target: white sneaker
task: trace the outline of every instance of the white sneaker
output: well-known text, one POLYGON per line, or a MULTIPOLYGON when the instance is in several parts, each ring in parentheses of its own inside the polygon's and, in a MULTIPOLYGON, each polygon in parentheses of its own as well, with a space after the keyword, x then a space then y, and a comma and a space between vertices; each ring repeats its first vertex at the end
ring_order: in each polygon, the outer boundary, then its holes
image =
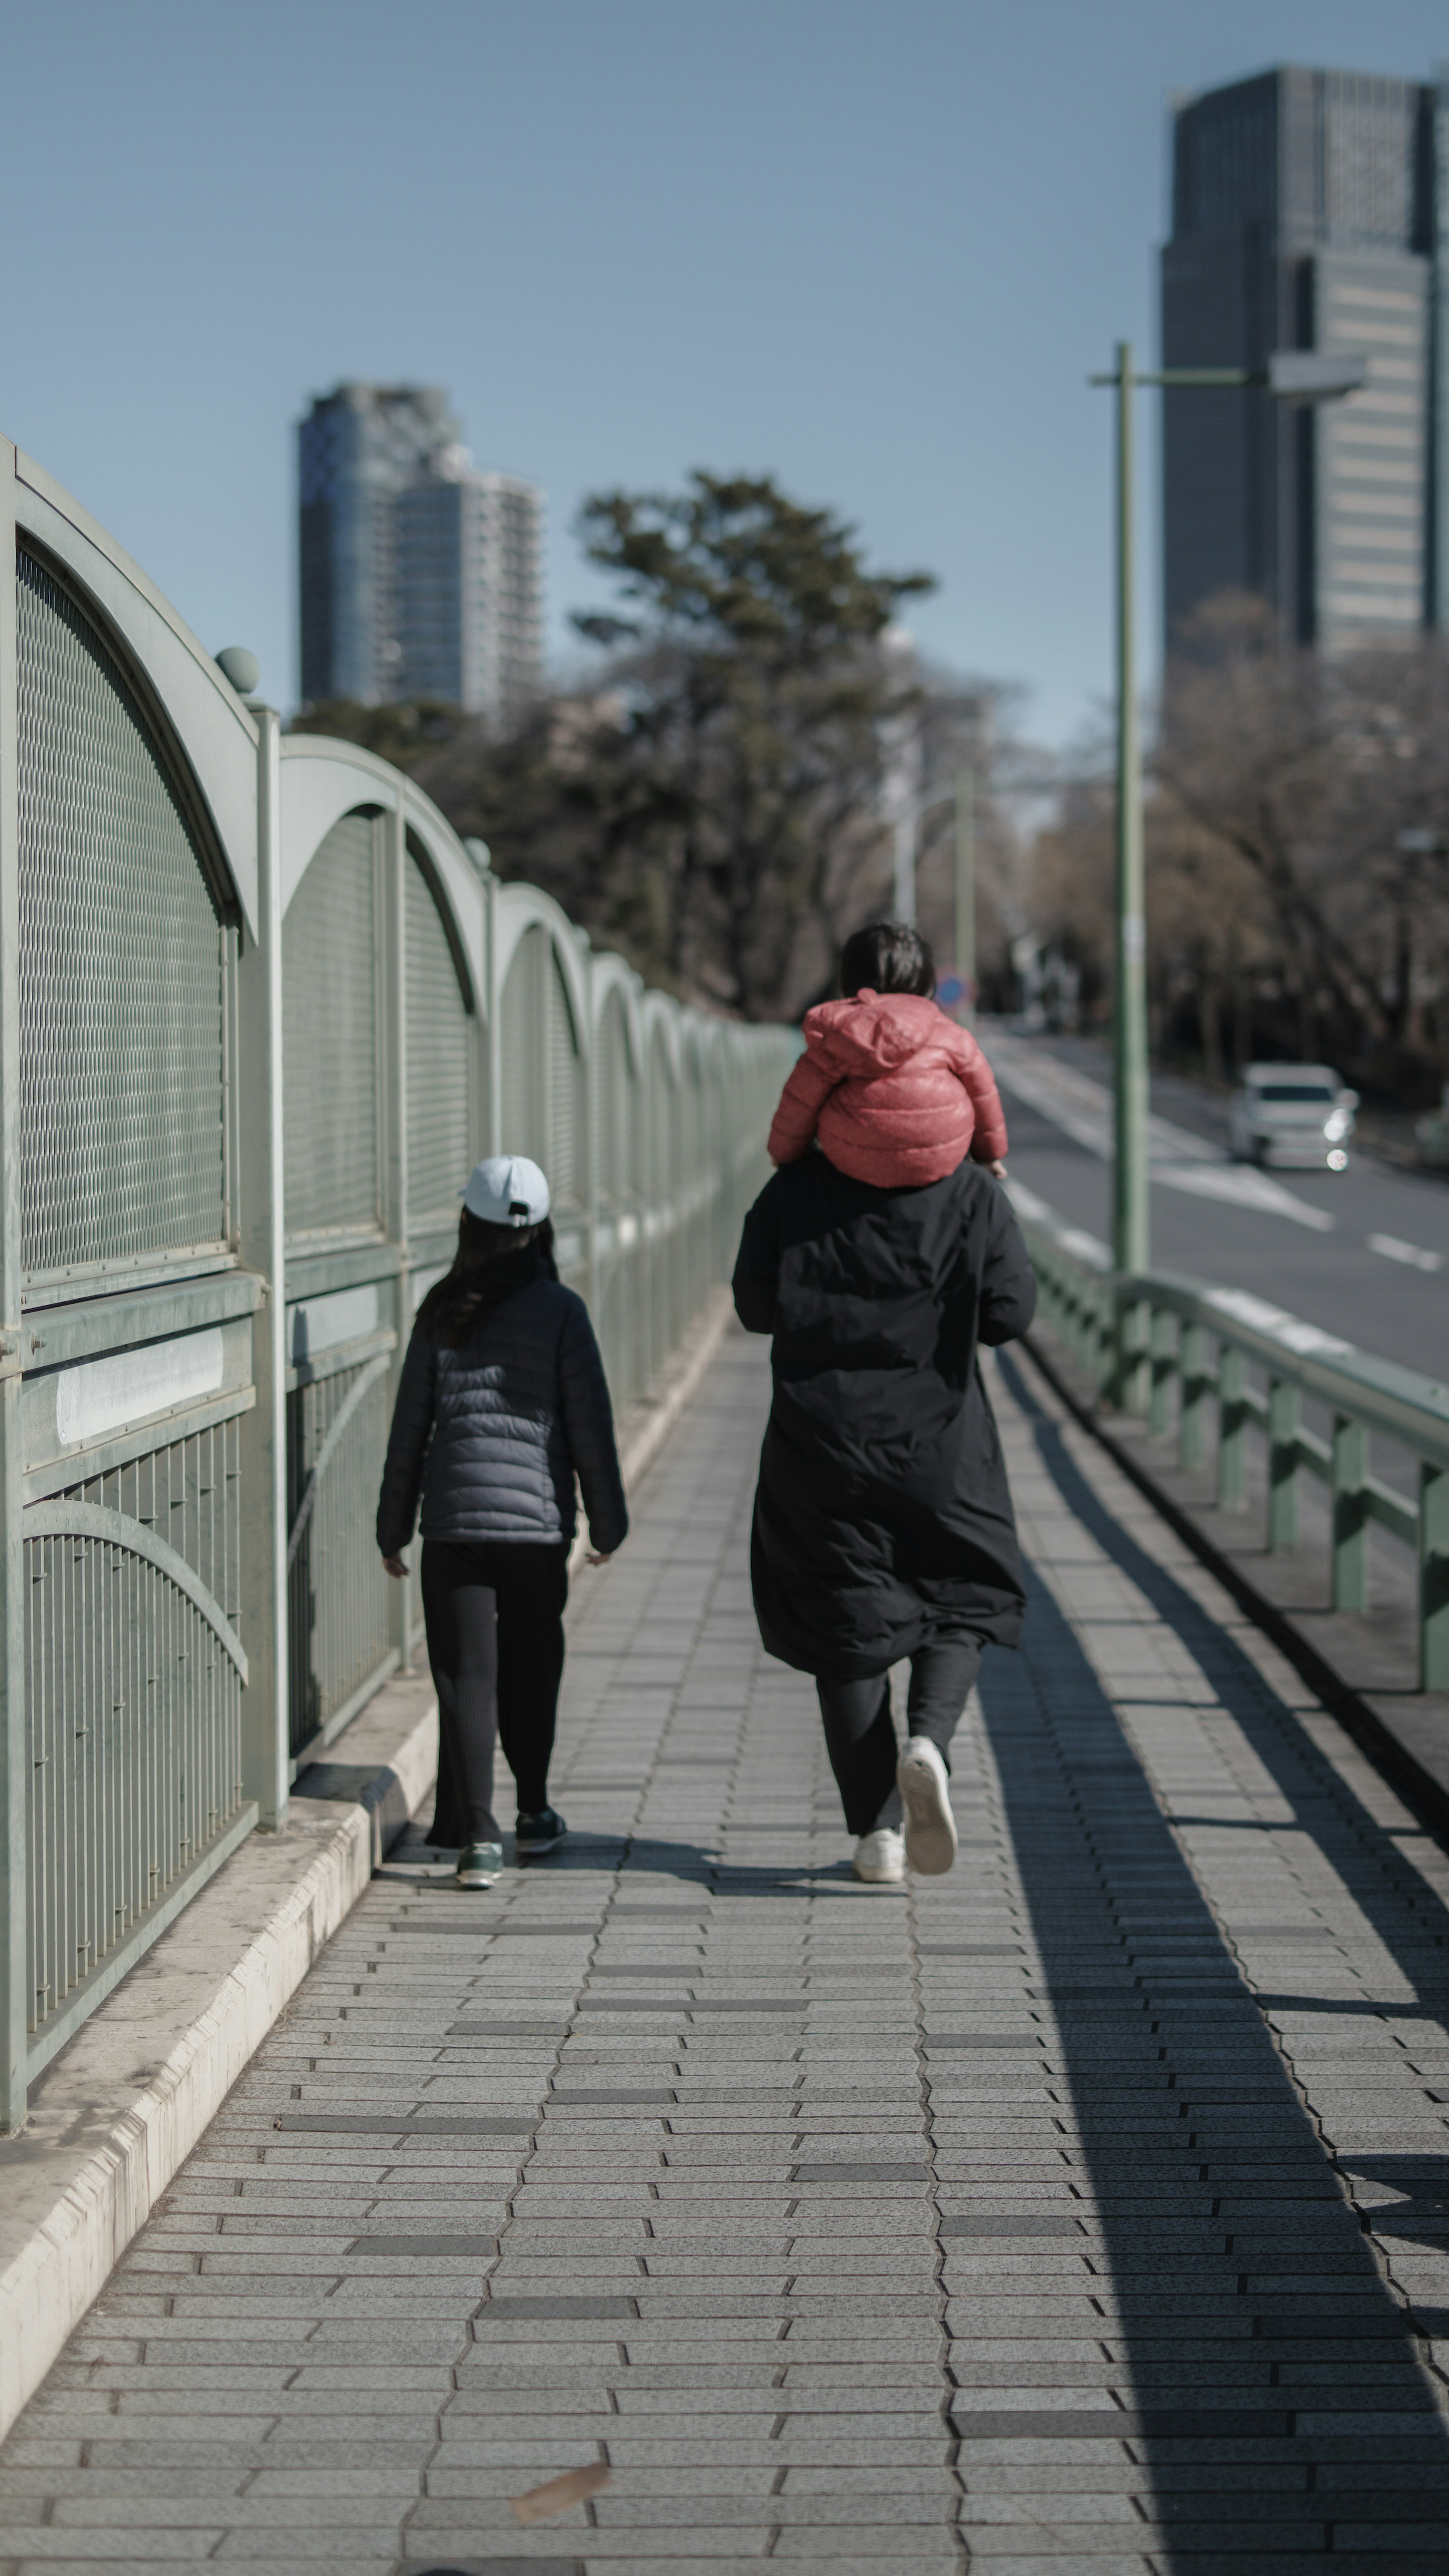
POLYGON ((858 1839, 852 1864, 856 1877, 866 1883, 898 1883, 903 1881, 905 1868, 905 1845, 903 1833, 899 1829, 879 1828, 858 1839))
POLYGON ((939 1751, 927 1737, 912 1737, 898 1762, 897 1780, 905 1808, 905 1857, 909 1868, 923 1875, 942 1875, 951 1869, 957 1852, 957 1832, 949 1800, 949 1776, 939 1751))

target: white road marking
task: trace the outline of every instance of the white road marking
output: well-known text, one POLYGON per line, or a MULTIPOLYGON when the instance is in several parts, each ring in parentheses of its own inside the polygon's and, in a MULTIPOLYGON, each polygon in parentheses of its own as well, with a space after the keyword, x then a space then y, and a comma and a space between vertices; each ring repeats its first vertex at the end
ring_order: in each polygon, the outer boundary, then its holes
POLYGON ((1281 1216, 1317 1231, 1333 1231, 1335 1220, 1328 1212, 1302 1200, 1255 1167, 1227 1165, 1216 1166, 1196 1165, 1184 1170, 1161 1166, 1154 1161, 1150 1169, 1151 1183, 1281 1216))
MULTIPOLYGON (((1234 1164, 1217 1145, 1155 1115, 1147 1121, 1151 1183, 1280 1217, 1319 1232, 1334 1231, 1335 1219, 1327 1210, 1305 1201, 1255 1166, 1234 1164)), ((1084 1148, 1106 1162, 1113 1158, 1112 1100, 1107 1087, 1009 1034, 992 1029, 987 1051, 1005 1087, 1084 1148)))
POLYGON ((1437 1252, 1421 1248, 1399 1238, 1377 1232, 1367 1239, 1368 1249, 1382 1256, 1424 1272, 1438 1272, 1444 1265, 1444 1256, 1437 1252))

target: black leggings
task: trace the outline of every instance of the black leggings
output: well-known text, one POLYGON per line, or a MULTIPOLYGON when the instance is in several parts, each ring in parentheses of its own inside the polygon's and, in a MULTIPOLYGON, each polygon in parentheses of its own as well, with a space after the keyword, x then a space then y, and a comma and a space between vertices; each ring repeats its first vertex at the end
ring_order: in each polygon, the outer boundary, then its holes
POLYGON ((563 1612, 568 1592, 566 1547, 509 1543, 467 1546, 428 1540, 422 1550, 421 1583, 429 1656, 439 1707, 440 1743, 435 1815, 428 1840, 443 1849, 502 1839, 492 1808, 495 1738, 499 1739, 517 1785, 519 1813, 536 1813, 547 1804, 547 1780, 564 1659, 563 1612))
MULTIPOLYGON (((896 1779, 898 1749, 891 1715, 889 1673, 851 1681, 818 1676, 816 1684, 830 1762, 841 1795, 848 1832, 858 1837, 878 1828, 899 1827, 903 1811, 896 1779)), ((912 1655, 907 1717, 910 1735, 928 1737, 949 1766, 949 1746, 979 1667, 984 1641, 971 1632, 961 1631, 932 1638, 912 1655)))

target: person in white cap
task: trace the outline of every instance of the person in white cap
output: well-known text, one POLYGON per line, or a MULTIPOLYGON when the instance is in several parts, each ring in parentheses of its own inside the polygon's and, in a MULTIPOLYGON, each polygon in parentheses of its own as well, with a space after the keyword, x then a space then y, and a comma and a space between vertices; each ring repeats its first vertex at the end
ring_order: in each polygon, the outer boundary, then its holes
POLYGON ((502 1154, 479 1163, 467 1184, 454 1263, 424 1298, 414 1326, 395 1406, 378 1507, 377 1540, 389 1575, 402 1579, 421 1497, 423 1607, 440 1720, 439 1771, 431 1843, 459 1851, 457 1881, 469 1889, 491 1885, 502 1867, 502 1835, 492 1808, 495 1741, 500 1741, 518 1790, 516 1851, 534 1857, 557 1847, 567 1829, 546 1795, 563 1661, 567 1563, 576 1523, 575 1477, 587 1512, 593 1565, 605 1563, 627 1534, 628 1521, 602 1361, 584 1301, 557 1279, 546 1175, 527 1157, 502 1154))

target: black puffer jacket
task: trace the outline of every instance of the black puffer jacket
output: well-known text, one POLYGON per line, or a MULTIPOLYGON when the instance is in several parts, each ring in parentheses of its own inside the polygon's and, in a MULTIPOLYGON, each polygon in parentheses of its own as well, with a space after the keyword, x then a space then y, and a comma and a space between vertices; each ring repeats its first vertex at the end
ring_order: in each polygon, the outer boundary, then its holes
POLYGON ((748 1330, 773 1334, 774 1398, 761 1456, 750 1557, 755 1606, 766 1651, 799 1670, 846 1679, 880 1673, 945 1627, 965 1627, 1005 1645, 1018 1641, 1025 1593, 1004 1462, 977 1360, 977 1345, 1009 1342, 1029 1326, 1036 1282, 1006 1195, 980 1166, 967 1162, 932 1185, 885 1190, 848 1177, 817 1152, 778 1170, 748 1215, 734 1276, 735 1307, 748 1330))
POLYGON ((575 1471, 582 1491, 592 1544, 599 1553, 613 1553, 629 1528, 602 1360, 584 1301, 556 1280, 543 1253, 527 1250, 504 1257, 497 1284, 510 1292, 490 1303, 463 1349, 443 1347, 425 1323, 415 1327, 402 1371, 379 1498, 376 1532, 382 1554, 396 1555, 412 1536, 420 1492, 422 1538, 458 1543, 505 1542, 567 1545, 576 1531, 575 1471))

